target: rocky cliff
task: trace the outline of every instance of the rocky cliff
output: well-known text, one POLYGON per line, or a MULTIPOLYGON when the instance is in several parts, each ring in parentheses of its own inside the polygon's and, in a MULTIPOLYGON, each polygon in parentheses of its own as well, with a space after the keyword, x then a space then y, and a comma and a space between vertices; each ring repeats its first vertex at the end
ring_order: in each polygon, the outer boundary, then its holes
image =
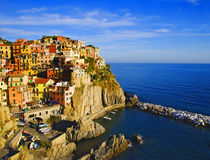
POLYGON ((79 88, 76 88, 75 91, 74 96, 73 94, 71 106, 67 107, 64 111, 64 113, 73 116, 84 116, 86 115, 95 113, 100 111, 104 108, 110 106, 120 104, 125 104, 125 98, 124 93, 121 87, 109 88, 105 88, 100 86, 88 85, 84 85, 79 88))

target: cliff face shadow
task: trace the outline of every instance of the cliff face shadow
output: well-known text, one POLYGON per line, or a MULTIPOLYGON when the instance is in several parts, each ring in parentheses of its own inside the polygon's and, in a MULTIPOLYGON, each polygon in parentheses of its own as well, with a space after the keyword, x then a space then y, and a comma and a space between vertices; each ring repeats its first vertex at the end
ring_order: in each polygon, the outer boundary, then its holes
POLYGON ((66 132, 67 128, 72 127, 74 125, 75 125, 76 122, 64 120, 61 121, 57 123, 53 124, 52 129, 55 130, 62 132, 66 132))

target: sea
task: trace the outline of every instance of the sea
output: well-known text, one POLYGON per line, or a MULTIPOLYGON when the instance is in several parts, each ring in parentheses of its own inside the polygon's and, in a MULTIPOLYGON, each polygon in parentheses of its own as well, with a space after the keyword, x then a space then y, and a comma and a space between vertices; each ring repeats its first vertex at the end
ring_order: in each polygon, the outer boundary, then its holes
MULTIPOLYGON (((118 135, 120 133, 124 134, 128 139, 132 139, 133 134, 140 134, 143 138, 145 144, 139 145, 135 144, 124 152, 112 158, 114 160, 210 160, 210 129, 197 127, 186 123, 140 111, 140 110, 132 108, 126 108, 124 109, 119 109, 116 113, 116 115, 110 113, 106 116, 112 117, 111 121, 100 118, 96 121, 103 125, 106 129, 106 133, 92 140, 84 140, 78 143, 78 148, 76 157, 86 154, 91 148, 95 149, 99 144, 110 136, 114 134, 118 135)), ((111 71, 116 75, 116 79, 124 90, 132 94, 136 94, 141 102, 147 102, 155 104, 159 104, 168 107, 204 114, 210 116, 210 64, 158 64, 136 63, 111 63, 111 71)))

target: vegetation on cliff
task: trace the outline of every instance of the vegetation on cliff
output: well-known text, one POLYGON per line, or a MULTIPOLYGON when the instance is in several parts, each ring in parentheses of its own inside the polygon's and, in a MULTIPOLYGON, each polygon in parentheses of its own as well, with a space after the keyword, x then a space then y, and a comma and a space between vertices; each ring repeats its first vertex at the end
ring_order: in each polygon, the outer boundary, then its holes
POLYGON ((102 68, 99 69, 96 64, 96 61, 92 58, 88 57, 90 58, 85 59, 85 62, 88 63, 89 63, 89 65, 87 69, 87 73, 90 75, 94 86, 99 86, 103 88, 112 89, 119 87, 120 87, 116 79, 115 75, 111 72, 110 65, 108 64, 107 63, 106 67, 102 68))
POLYGON ((12 46, 12 42, 5 39, 2 39, 0 36, 0 41, 1 41, 5 44, 11 46, 12 46))

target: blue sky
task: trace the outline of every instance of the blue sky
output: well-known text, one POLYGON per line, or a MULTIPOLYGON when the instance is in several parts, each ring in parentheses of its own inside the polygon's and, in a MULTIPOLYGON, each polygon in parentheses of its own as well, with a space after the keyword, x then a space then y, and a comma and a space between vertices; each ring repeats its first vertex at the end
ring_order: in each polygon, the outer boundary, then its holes
POLYGON ((0 36, 9 40, 14 41, 19 38, 32 39, 37 39, 44 35, 63 35, 75 39, 85 40, 87 44, 92 44, 100 47, 102 56, 109 62, 122 62, 181 63, 210 63, 210 0, 111 0, 56 0, 30 0, 1 0, 0 11, 0 36))

